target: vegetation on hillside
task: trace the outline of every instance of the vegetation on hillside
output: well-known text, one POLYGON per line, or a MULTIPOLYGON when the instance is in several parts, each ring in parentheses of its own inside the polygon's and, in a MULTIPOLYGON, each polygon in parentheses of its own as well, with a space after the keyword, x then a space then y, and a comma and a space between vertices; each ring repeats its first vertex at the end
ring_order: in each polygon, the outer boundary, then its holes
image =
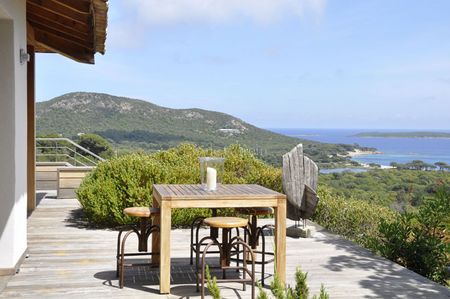
POLYGON ((398 213, 385 206, 368 201, 359 199, 354 197, 348 197, 334 193, 333 190, 325 186, 321 186, 318 191, 319 198, 320 198, 317 209, 313 217, 313 221, 342 236, 363 246, 367 247, 369 243, 369 238, 377 237, 380 218, 389 221, 394 220, 398 213))
POLYGON ((325 174, 321 174, 319 181, 321 185, 329 187, 333 194, 347 198, 353 198, 366 201, 380 205, 389 206, 395 210, 400 211, 404 211, 411 207, 416 207, 420 205, 424 197, 430 196, 434 194, 440 184, 444 184, 450 188, 450 173, 446 172, 438 171, 398 170, 400 169, 375 169, 365 172, 356 173, 354 172, 348 172, 325 174))
POLYGON ((48 101, 37 103, 37 134, 60 134, 64 137, 73 138, 80 133, 95 133, 109 140, 120 154, 136 151, 153 152, 161 150, 165 150, 185 142, 193 143, 205 148, 219 150, 232 144, 237 143, 251 150, 260 158, 273 165, 281 166, 281 156, 299 143, 303 143, 305 152, 320 165, 324 167, 332 167, 339 163, 351 163, 350 159, 344 155, 357 148, 364 149, 356 145, 328 144, 289 137, 258 128, 230 115, 222 113, 198 109, 173 109, 157 106, 149 102, 104 94, 79 92, 66 94, 48 101))
POLYGON ((414 160, 412 161, 404 164, 395 162, 391 162, 390 165, 391 166, 397 169, 404 170, 423 170, 425 171, 437 169, 443 171, 449 171, 450 169, 450 165, 444 162, 437 162, 433 164, 427 163, 423 161, 419 160, 414 160))
POLYGON ((83 134, 79 137, 78 144, 81 146, 85 148, 95 154, 105 159, 107 159, 112 157, 114 153, 111 145, 107 140, 100 136, 95 134, 83 134))

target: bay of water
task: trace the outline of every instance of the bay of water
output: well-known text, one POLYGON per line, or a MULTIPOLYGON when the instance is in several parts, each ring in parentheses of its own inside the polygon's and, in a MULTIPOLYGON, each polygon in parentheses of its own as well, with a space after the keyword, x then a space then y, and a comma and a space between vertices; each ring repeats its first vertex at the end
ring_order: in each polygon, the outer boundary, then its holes
MULTIPOLYGON (((370 130, 358 129, 270 129, 271 131, 293 137, 329 143, 358 144, 362 146, 375 148, 383 154, 357 156, 352 159, 361 163, 375 163, 388 166, 391 162, 404 163, 410 162, 413 160, 420 160, 432 164, 440 161, 450 164, 450 139, 446 138, 408 138, 356 137, 355 134, 363 132, 413 132, 410 130, 382 130, 374 129, 370 130)), ((439 132, 450 132, 445 130, 439 130, 439 132)))

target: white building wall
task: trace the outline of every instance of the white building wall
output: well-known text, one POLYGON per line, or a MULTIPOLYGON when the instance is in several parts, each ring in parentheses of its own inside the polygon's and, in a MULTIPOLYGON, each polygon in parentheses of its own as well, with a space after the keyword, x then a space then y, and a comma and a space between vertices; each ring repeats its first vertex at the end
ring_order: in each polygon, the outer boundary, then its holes
POLYGON ((0 7, 0 254, 0 270, 14 268, 26 250, 27 246, 26 228, 27 216, 27 128, 27 65, 20 63, 19 54, 21 48, 26 50, 26 5, 25 0, 0 0, 0 7))

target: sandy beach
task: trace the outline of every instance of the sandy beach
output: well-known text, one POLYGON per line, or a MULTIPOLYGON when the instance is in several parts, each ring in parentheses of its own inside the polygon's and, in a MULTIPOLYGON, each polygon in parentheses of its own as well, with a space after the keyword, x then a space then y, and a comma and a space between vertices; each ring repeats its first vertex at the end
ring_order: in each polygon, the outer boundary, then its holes
POLYGON ((353 150, 355 151, 349 151, 347 155, 347 156, 352 157, 363 155, 379 154, 383 154, 382 152, 378 151, 366 151, 358 149, 353 150))
MULTIPOLYGON (((347 156, 352 158, 353 157, 364 155, 374 155, 383 154, 383 152, 377 151, 366 151, 358 149, 353 150, 355 151, 349 151, 347 155, 347 156)), ((380 165, 379 169, 390 169, 394 168, 394 167, 386 165, 380 165)), ((363 168, 374 168, 374 167, 366 163, 360 163, 363 168)))

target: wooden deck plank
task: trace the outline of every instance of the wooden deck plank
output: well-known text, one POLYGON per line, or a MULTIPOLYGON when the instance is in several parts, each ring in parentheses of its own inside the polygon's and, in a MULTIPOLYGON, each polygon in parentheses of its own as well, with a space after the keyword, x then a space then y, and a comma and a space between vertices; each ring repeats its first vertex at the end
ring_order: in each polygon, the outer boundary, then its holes
MULTIPOLYGON (((28 243, 30 255, 22 265, 20 273, 11 278, 6 287, 0 294, 0 298, 161 298, 200 298, 199 294, 195 292, 194 269, 189 265, 188 256, 189 232, 184 229, 174 229, 171 235, 173 244, 181 244, 171 247, 172 264, 171 271, 172 284, 171 295, 158 295, 159 285, 158 269, 146 267, 126 271, 124 289, 119 289, 115 271, 115 245, 117 232, 113 230, 100 230, 86 228, 82 222, 72 218, 74 213, 81 205, 74 199, 44 199, 29 219, 28 226, 28 243)), ((369 251, 317 227, 314 238, 306 239, 287 239, 287 282, 293 284, 295 270, 297 266, 308 272, 308 281, 311 294, 318 294, 322 282, 332 298, 450 298, 450 291, 404 268, 385 259, 373 256, 369 251)), ((250 291, 242 292, 240 286, 235 284, 220 285, 224 298, 236 298, 237 294, 244 298, 250 298, 250 291)), ((267 236, 267 244, 271 250, 274 241, 273 236, 267 236)), ((260 224, 274 222, 270 219, 261 219, 260 224)), ((268 265, 266 271, 273 274, 273 265, 268 265)))

